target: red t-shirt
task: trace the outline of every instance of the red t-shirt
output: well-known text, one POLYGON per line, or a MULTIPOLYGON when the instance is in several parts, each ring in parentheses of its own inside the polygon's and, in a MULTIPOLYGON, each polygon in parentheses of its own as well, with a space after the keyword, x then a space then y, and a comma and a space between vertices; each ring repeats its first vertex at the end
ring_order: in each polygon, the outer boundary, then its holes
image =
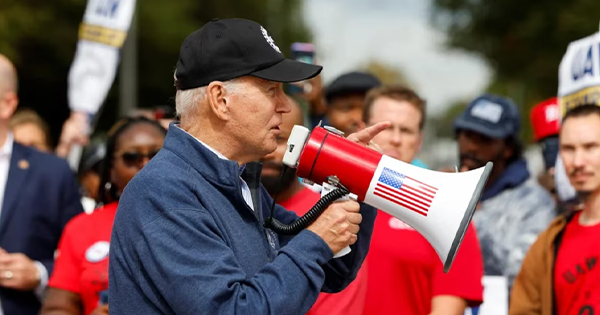
POLYGON ((80 294, 84 308, 84 314, 89 314, 99 306, 99 293, 108 289, 108 257, 111 231, 117 208, 118 203, 111 203, 89 214, 83 213, 75 217, 66 225, 58 247, 58 253, 52 274, 47 286, 80 294))
MULTIPOLYGON (((362 315, 364 307, 366 291, 366 271, 365 262, 359 271, 355 280, 344 290, 337 294, 320 293, 316 302, 307 314, 312 315, 362 315)), ((293 211, 299 216, 303 215, 311 209, 317 202, 321 198, 319 194, 307 188, 303 189, 287 200, 278 203, 288 210, 293 211)))
POLYGON ((585 315, 600 314, 600 224, 589 226, 582 226, 579 222, 580 212, 578 212, 566 226, 557 256, 554 273, 554 281, 558 315, 585 315))
POLYGON ((364 314, 371 315, 385 314, 426 315, 431 312, 432 298, 439 295, 447 295, 456 296, 467 300, 469 306, 473 307, 481 304, 483 299, 483 260, 476 232, 472 224, 469 227, 450 270, 446 275, 443 271, 443 265, 439 257, 433 248, 422 235, 400 220, 380 210, 376 220, 370 250, 368 256, 368 281, 366 305, 364 314))

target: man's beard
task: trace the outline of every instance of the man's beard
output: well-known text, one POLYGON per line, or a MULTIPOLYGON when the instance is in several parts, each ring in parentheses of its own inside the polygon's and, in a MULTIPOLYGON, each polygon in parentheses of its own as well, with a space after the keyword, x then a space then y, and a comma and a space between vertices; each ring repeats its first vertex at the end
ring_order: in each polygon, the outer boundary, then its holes
MULTIPOLYGON (((475 163, 475 166, 470 166, 470 170, 478 169, 479 168, 484 167, 487 163, 489 161, 485 161, 470 153, 466 153, 460 154, 459 152, 459 161, 461 168, 464 164, 464 160, 468 159, 475 163)), ((490 161, 494 162, 495 164, 499 161, 503 161, 503 152, 498 152, 490 161)))
MULTIPOLYGON (((278 187, 280 193, 284 191, 290 187, 296 179, 296 173, 294 169, 288 169, 285 173, 280 183, 281 172, 275 176, 261 176, 261 182, 269 194, 274 197, 277 191, 278 187)), ((264 162, 262 166, 268 165, 282 169, 282 165, 276 163, 264 162)))
POLYGON ((460 154, 459 159, 460 164, 461 168, 464 164, 465 166, 464 162, 467 158, 468 159, 472 161, 477 165, 474 166, 470 166, 470 170, 476 169, 485 166, 485 164, 487 164, 478 158, 473 154, 467 153, 463 153, 465 154, 460 154))
POLYGON ((592 193, 592 191, 586 190, 581 190, 576 192, 576 196, 578 201, 584 204, 592 193))

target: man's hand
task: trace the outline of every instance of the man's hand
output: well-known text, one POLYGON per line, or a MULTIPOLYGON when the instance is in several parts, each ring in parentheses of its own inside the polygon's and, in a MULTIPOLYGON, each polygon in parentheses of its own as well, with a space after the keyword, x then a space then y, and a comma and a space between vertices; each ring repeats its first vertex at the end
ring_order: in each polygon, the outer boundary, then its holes
POLYGON ((8 253, 0 248, 0 286, 2 287, 26 291, 34 290, 39 285, 40 277, 39 273, 34 261, 33 261, 23 254, 19 253, 8 253))
POLYGON ((313 232, 322 238, 327 243, 334 254, 337 253, 347 246, 354 244, 357 240, 357 234, 359 231, 359 225, 363 219, 359 212, 360 206, 356 201, 345 201, 343 202, 336 202, 330 205, 307 229, 313 232))
POLYGON ((68 156, 71 146, 77 144, 84 146, 88 143, 89 123, 87 114, 79 112, 72 112, 70 116, 63 125, 62 131, 58 145, 56 149, 56 155, 62 158, 66 158, 68 156))
POLYGON ((109 315, 109 309, 108 304, 104 304, 99 306, 95 309, 94 310, 90 315, 109 315))
POLYGON ((382 153, 381 148, 376 144, 371 141, 375 136, 384 130, 390 127, 391 123, 387 121, 385 122, 381 122, 374 125, 360 130, 347 136, 347 139, 362 145, 366 146, 375 150, 382 153))

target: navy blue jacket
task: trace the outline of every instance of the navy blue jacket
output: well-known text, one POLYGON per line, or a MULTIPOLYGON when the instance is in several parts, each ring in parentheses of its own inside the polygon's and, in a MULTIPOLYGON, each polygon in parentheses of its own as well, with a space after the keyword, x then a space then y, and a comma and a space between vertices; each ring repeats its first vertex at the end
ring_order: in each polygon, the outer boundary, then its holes
MULTIPOLYGON (((54 252, 57 247, 64 227, 69 220, 83 211, 80 196, 74 174, 70 169, 66 161, 54 156, 14 143, 12 153, 0 219, 0 247, 10 253, 23 253, 31 259, 41 262, 46 268, 50 277, 53 270, 54 262, 54 252)), ((41 305, 33 291, 26 292, 8 289, 0 287, 0 297, 4 314, 38 315, 41 305)))
MULTIPOLYGON (((255 212, 244 201, 239 180, 240 170, 237 162, 219 158, 191 136, 172 124, 165 140, 163 149, 130 181, 121 197, 112 232, 109 268, 109 303, 111 314, 305 314, 316 300, 320 291, 339 292, 353 281, 367 253, 377 209, 361 204, 363 219, 357 243, 351 246, 353 252, 341 258, 332 259, 333 253, 325 242, 310 230, 304 230, 294 237, 282 237, 263 227, 264 220, 269 214, 272 200, 260 183, 261 164, 248 162, 242 174, 252 193, 255 212)), ((284 223, 291 223, 298 217, 278 205, 275 216, 284 223)))

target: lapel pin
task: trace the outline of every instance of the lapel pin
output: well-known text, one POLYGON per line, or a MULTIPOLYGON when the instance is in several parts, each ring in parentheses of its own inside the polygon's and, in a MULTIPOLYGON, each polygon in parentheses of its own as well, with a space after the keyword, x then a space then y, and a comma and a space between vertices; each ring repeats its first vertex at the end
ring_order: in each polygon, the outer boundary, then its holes
POLYGON ((19 168, 23 170, 24 170, 28 169, 30 164, 29 163, 28 161, 23 159, 24 160, 19 160, 18 165, 19 168))

